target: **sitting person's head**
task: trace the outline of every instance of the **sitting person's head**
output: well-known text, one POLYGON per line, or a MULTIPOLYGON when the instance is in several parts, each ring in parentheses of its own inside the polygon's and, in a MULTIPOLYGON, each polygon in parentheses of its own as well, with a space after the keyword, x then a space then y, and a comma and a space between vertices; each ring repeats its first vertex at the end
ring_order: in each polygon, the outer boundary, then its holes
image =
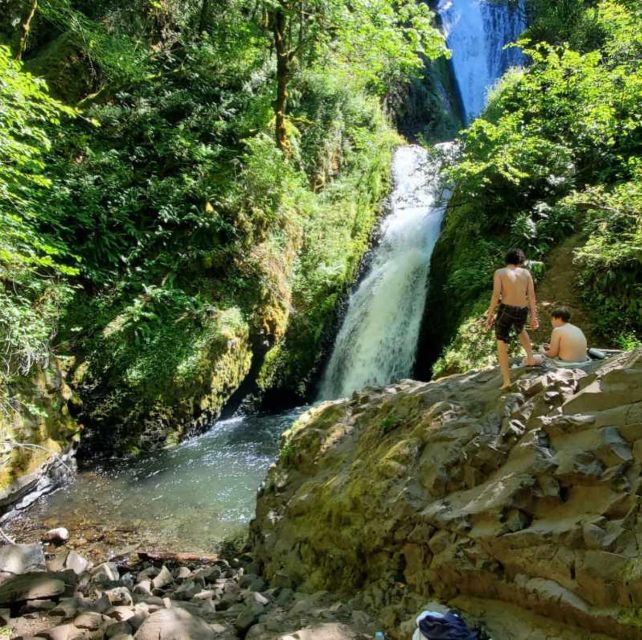
POLYGON ((571 316, 571 312, 567 307, 563 306, 556 306, 551 312, 551 322, 552 326, 556 328, 562 326, 570 321, 571 316))
POLYGON ((526 262, 526 258, 525 254, 521 249, 517 248, 512 248, 506 253, 505 258, 505 264, 515 266, 522 266, 526 262))

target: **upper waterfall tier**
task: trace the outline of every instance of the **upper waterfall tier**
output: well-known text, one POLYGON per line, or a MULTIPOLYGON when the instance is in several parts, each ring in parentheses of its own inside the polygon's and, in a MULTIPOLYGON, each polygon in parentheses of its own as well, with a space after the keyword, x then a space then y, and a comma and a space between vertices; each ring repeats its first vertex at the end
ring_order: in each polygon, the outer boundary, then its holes
POLYGON ((463 106, 465 120, 467 124, 482 112, 486 102, 487 91, 503 74, 509 67, 523 63, 523 56, 517 47, 505 48, 506 44, 514 42, 525 29, 525 10, 523 0, 515 4, 491 2, 490 0, 439 0, 437 8, 452 57, 452 63, 463 106))

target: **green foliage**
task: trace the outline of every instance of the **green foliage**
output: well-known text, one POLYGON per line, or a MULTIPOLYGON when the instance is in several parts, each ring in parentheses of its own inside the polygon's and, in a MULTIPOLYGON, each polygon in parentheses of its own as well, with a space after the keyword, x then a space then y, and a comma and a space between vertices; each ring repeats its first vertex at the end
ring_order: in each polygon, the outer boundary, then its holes
POLYGON ((12 59, 8 48, 0 46, 0 230, 0 327, 1 375, 10 375, 16 372, 27 374, 33 365, 45 362, 48 356, 48 340, 55 331, 55 322, 60 307, 69 296, 69 289, 59 280, 77 272, 68 244, 59 236, 60 222, 58 212, 49 205, 51 181, 45 166, 45 155, 51 146, 50 130, 55 133, 62 117, 75 113, 49 97, 44 83, 24 71, 19 63, 12 59))
POLYGON ((402 421, 401 417, 393 411, 384 417, 379 424, 379 427, 382 435, 386 435, 400 425, 402 421))

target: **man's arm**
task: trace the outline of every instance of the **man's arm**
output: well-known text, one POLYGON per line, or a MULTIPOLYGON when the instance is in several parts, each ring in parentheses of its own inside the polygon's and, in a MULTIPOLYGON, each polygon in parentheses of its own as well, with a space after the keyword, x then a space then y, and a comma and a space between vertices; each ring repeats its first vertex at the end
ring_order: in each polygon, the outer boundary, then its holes
POLYGON ((539 322, 537 312, 537 305, 534 284, 532 276, 528 271, 528 278, 527 295, 530 307, 531 323, 530 323, 533 330, 537 330, 539 327, 539 322))
POLYGON ((493 323, 495 310, 499 302, 501 294, 501 279, 499 271, 498 269, 494 274, 493 283, 493 291, 489 307, 487 312, 486 323, 486 329, 489 330, 493 323))
POLYGON ((548 349, 543 352, 548 357, 554 358, 558 356, 560 351, 561 335, 557 329, 553 329, 551 336, 551 342, 548 349))

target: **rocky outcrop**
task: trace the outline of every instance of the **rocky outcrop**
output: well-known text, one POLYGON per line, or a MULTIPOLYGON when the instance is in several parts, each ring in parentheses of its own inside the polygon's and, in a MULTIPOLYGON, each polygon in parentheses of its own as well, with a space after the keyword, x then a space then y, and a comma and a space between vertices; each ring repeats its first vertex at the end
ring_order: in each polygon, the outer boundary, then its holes
POLYGON ((484 370, 428 383, 407 381, 379 390, 366 390, 348 399, 323 404, 304 415, 286 435, 279 460, 259 494, 256 520, 250 525, 253 548, 265 578, 273 583, 307 591, 328 590, 348 596, 377 614, 393 638, 408 638, 412 618, 430 598, 455 606, 486 626, 495 640, 514 638, 642 638, 642 572, 639 556, 642 453, 642 350, 616 357, 588 374, 575 370, 518 370, 514 392, 500 396, 497 370, 484 370))

